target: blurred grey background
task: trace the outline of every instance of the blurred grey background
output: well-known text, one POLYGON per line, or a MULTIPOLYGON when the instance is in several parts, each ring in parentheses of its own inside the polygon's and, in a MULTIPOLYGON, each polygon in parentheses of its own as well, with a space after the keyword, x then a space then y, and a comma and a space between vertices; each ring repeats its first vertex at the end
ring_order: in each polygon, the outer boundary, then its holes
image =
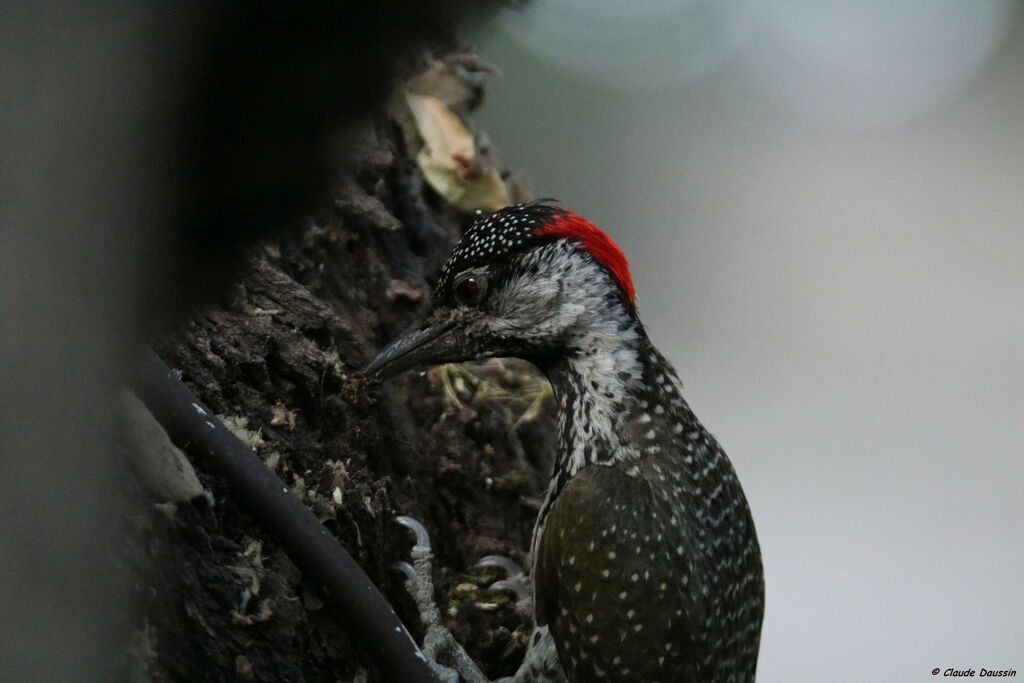
POLYGON ((767 578, 767 608, 759 681, 924 681, 934 667, 1024 668, 1024 539, 1021 532, 1024 451, 1024 29, 1018 4, 1002 0, 794 0, 773 2, 676 0, 537 0, 523 12, 509 11, 468 40, 505 74, 493 83, 480 122, 511 167, 522 169, 536 194, 557 197, 610 232, 631 256, 643 318, 656 342, 678 367, 692 405, 730 453, 748 494, 763 546, 767 578))

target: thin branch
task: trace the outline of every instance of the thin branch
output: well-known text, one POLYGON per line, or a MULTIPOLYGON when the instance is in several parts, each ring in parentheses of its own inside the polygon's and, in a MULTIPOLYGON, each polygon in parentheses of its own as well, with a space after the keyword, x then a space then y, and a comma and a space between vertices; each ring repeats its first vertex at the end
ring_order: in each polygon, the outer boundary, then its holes
POLYGON ((414 683, 438 683, 416 644, 389 604, 362 569, 300 499, 290 492, 284 482, 202 404, 151 349, 147 348, 140 362, 135 391, 167 432, 174 443, 198 457, 228 481, 239 504, 275 537, 304 575, 322 582, 336 615, 349 635, 381 671, 384 680, 414 683))

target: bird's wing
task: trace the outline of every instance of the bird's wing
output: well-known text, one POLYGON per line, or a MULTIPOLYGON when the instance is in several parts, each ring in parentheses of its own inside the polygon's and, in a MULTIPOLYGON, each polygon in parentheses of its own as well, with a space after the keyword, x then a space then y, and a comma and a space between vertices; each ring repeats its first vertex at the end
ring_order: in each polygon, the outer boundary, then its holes
POLYGON ((682 683, 699 680, 694 626, 703 620, 698 601, 689 599, 690 590, 679 582, 689 573, 687 556, 655 520, 665 512, 644 479, 632 477, 616 467, 595 465, 583 469, 566 485, 549 513, 538 549, 535 601, 539 624, 548 624, 568 679, 574 683, 621 681, 656 681, 682 683))

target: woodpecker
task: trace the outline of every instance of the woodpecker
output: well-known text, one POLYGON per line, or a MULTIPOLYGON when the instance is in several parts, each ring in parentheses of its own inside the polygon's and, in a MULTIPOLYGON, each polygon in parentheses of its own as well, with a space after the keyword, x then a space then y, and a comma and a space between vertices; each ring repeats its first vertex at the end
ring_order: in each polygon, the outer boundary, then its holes
POLYGON ((764 603, 764 584, 760 550, 747 500, 728 457, 685 402, 676 370, 652 344, 638 316, 634 288, 625 255, 607 234, 579 215, 547 199, 510 206, 480 218, 468 229, 442 268, 434 292, 432 313, 390 343, 363 371, 388 376, 415 366, 497 357, 518 357, 534 363, 550 380, 558 407, 557 448, 552 475, 534 529, 531 548, 535 627, 524 662, 512 680, 517 683, 574 682, 746 683, 755 678, 764 603))

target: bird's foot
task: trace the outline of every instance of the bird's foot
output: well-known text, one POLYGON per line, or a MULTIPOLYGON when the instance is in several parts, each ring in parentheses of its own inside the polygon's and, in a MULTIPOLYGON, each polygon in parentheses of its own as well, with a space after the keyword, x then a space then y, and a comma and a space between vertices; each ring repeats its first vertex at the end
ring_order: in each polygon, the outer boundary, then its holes
POLYGON ((531 589, 528 577, 517 563, 507 557, 498 555, 488 555, 477 562, 475 567, 494 568, 504 573, 505 578, 497 580, 486 589, 493 592, 508 592, 514 595, 516 601, 515 605, 518 612, 528 618, 532 616, 532 610, 531 589))
POLYGON ((422 649, 424 655, 443 683, 457 683, 461 680, 465 683, 490 683, 488 680, 443 623, 442 617, 434 599, 434 589, 432 577, 432 552, 428 533, 421 523, 411 517, 399 516, 396 521, 414 533, 416 540, 411 552, 412 564, 401 562, 393 566, 406 577, 406 587, 416 602, 425 631, 422 649))

